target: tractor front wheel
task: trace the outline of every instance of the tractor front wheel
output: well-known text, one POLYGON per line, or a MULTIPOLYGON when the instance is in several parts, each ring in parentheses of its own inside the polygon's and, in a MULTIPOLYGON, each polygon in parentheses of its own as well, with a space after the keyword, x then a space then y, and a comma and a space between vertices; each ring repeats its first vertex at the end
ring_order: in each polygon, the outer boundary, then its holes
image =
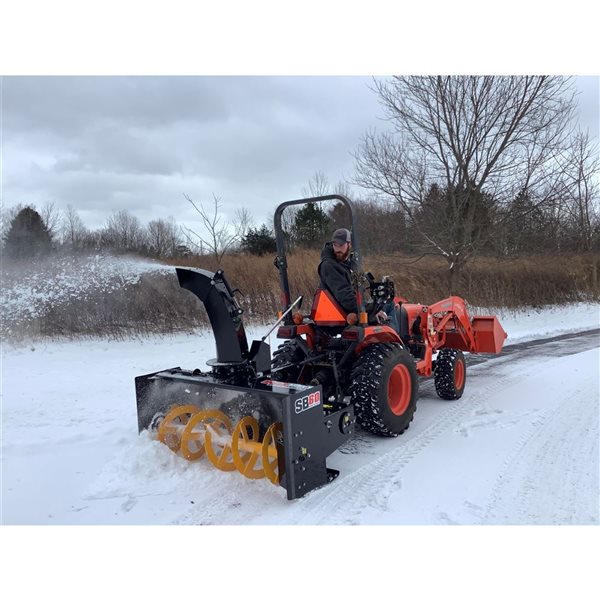
POLYGON ((380 436, 394 437, 404 432, 409 426, 415 412, 418 393, 418 382, 416 369, 413 357, 405 350, 397 344, 373 344, 365 349, 357 360, 353 370, 350 391, 355 408, 356 419, 363 429, 380 436))
POLYGON ((460 350, 444 348, 439 351, 435 362, 434 371, 434 378, 436 391, 439 397, 443 399, 450 400, 460 399, 464 391, 466 380, 466 362, 463 354, 460 350))

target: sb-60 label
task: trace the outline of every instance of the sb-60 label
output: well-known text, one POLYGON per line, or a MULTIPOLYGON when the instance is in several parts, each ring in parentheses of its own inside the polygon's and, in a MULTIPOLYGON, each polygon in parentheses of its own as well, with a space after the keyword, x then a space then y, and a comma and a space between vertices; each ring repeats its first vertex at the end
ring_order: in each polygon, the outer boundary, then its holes
POLYGON ((302 412, 320 404, 321 403, 320 396, 320 391, 318 391, 295 400, 295 413, 298 414, 302 412))

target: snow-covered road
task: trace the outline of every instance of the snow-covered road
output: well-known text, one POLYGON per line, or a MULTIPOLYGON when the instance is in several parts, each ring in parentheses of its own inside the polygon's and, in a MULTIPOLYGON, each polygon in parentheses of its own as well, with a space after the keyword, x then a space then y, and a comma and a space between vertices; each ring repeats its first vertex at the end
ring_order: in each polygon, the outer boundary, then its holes
MULTIPOLYGON (((409 430, 397 439, 382 439, 360 432, 329 458, 328 465, 342 471, 336 482, 289 503, 283 490, 264 480, 251 481, 238 474, 217 471, 205 462, 189 463, 146 435, 137 436, 133 379, 136 375, 176 365, 202 368, 215 351, 210 334, 118 342, 95 341, 50 343, 4 350, 2 424, 2 522, 8 524, 441 524, 597 524, 599 520, 599 329, 584 333, 564 334, 551 341, 512 344, 500 357, 484 360, 472 356, 465 395, 456 402, 440 401, 430 380, 422 382, 417 412, 409 430)), ((524 315, 502 320, 513 341, 536 338, 534 320, 553 321, 537 313, 526 328, 524 315)), ((592 316, 598 306, 586 306, 592 316)))

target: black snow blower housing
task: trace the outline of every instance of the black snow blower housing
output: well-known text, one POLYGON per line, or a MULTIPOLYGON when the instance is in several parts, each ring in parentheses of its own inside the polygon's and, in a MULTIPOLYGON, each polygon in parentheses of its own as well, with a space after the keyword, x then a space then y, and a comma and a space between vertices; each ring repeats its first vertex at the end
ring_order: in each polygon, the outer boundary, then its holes
POLYGON ((215 338, 217 357, 208 361, 209 371, 186 370, 176 367, 136 377, 135 381, 139 432, 149 429, 173 450, 190 460, 201 458, 205 454, 213 465, 224 471, 238 470, 247 477, 256 479, 265 477, 287 489, 287 499, 295 499, 332 480, 338 475, 338 471, 327 468, 326 458, 347 440, 354 430, 354 410, 351 404, 330 403, 324 398, 321 385, 304 385, 276 381, 271 378, 271 353, 265 337, 248 344, 242 320, 242 310, 234 297, 234 293, 221 270, 214 273, 205 270, 176 268, 177 276, 181 287, 191 292, 202 301, 207 312, 215 338))

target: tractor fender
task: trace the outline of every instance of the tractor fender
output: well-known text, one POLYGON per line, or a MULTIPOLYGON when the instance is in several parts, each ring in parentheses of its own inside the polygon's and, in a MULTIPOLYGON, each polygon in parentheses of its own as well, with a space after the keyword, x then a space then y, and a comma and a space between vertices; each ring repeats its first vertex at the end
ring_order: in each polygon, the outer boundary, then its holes
POLYGON ((357 346, 354 353, 358 354, 361 352, 367 347, 373 344, 384 343, 396 343, 404 347, 404 345, 399 335, 392 327, 385 325, 372 325, 364 328, 364 334, 363 338, 357 346))

